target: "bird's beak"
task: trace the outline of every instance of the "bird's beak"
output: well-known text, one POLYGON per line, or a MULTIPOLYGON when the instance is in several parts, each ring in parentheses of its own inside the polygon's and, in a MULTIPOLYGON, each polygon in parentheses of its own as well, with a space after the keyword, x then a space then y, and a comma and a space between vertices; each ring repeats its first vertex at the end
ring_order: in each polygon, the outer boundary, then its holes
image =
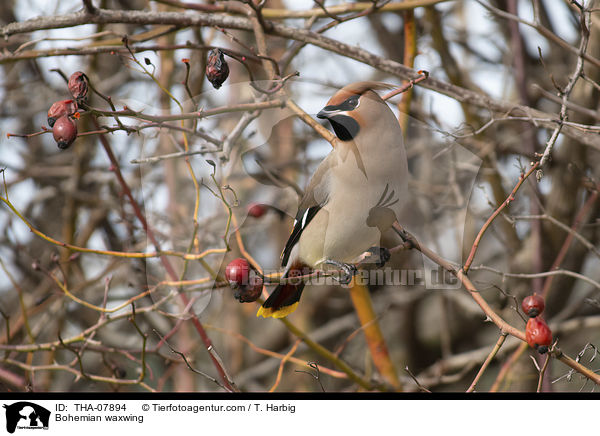
POLYGON ((342 111, 338 109, 334 109, 334 107, 330 106, 326 106, 317 114, 317 118, 322 119, 329 119, 336 115, 345 113, 345 111, 342 111))

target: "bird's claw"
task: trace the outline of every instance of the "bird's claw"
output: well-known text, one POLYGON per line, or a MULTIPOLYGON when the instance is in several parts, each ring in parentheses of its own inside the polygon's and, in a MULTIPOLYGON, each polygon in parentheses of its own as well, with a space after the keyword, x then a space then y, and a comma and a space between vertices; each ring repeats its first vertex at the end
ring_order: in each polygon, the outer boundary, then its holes
POLYGON ((349 284, 358 271, 355 265, 331 260, 327 260, 325 263, 336 267, 342 271, 339 277, 335 278, 340 284, 345 285, 349 284))

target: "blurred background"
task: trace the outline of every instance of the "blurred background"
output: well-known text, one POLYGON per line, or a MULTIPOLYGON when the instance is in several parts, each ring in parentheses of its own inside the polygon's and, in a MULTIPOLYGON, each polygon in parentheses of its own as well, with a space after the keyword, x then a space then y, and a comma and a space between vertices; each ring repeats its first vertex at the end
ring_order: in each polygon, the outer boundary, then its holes
MULTIPOLYGON (((224 278, 226 264, 244 256, 268 273, 279 271, 279 256, 292 227, 299 195, 332 145, 298 116, 301 112, 313 118, 337 89, 357 80, 375 80, 401 86, 407 78, 346 52, 332 53, 305 41, 238 27, 237 22, 305 29, 417 70, 427 70, 434 82, 425 82, 387 101, 402 125, 411 175, 406 211, 400 221, 419 241, 454 264, 463 265, 482 226, 544 150, 556 127, 562 105, 570 123, 556 140, 551 159, 541 172, 527 179, 512 202, 493 222, 478 248, 469 276, 494 311, 520 331, 528 320, 519 308, 522 298, 535 292, 546 296, 545 317, 561 350, 592 370, 600 370, 596 355, 600 340, 600 285, 598 239, 598 104, 600 53, 597 2, 556 0, 407 1, 349 3, 336 1, 196 2, 133 0, 103 0, 92 3, 101 9, 231 17, 230 25, 191 26, 153 22, 69 25, 55 30, 51 20, 83 10, 78 0, 15 0, 0 2, 0 27, 42 16, 48 24, 11 34, 1 41, 0 167, 3 183, 0 210, 0 389, 4 391, 221 391, 225 390, 302 392, 384 390, 467 391, 501 333, 458 282, 415 250, 397 250, 385 268, 405 274, 393 283, 374 282, 367 288, 395 377, 383 374, 370 348, 347 288, 332 284, 306 287, 298 310, 283 321, 255 317, 259 303, 240 304, 224 278), (76 122, 79 136, 68 150, 59 150, 45 118, 53 102, 71 98, 65 79, 82 70, 98 93, 90 93, 76 122), (218 90, 206 79, 207 54, 213 47, 222 49, 231 73, 218 90), (244 105, 272 102, 269 108, 242 110, 244 105), (510 111, 518 105, 532 109, 527 116, 510 111), (248 213, 254 204, 264 205, 260 213, 248 213), (574 85, 564 101, 564 90, 572 81, 574 85)), ((547 357, 509 336, 477 384, 476 391, 594 391, 595 384, 551 358, 539 387, 539 371, 547 357)), ((391 232, 383 245, 396 248, 403 241, 391 232)))

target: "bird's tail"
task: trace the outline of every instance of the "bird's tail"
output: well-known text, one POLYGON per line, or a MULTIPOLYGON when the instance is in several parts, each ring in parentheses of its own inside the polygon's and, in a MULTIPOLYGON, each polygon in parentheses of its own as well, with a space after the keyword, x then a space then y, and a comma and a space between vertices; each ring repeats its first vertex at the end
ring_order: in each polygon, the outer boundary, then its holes
MULTIPOLYGON (((300 280, 296 281, 292 281, 278 285, 259 309, 256 316, 279 318, 285 317, 295 311, 299 303, 300 298, 305 285, 305 281, 300 280)), ((299 262, 294 262, 283 277, 286 278, 292 278, 308 274, 312 271, 309 267, 299 262)))

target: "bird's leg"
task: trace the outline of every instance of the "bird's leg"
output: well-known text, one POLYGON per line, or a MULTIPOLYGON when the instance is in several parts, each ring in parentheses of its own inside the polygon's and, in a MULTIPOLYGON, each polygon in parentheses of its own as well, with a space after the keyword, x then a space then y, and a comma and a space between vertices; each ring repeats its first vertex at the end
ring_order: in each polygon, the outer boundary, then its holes
POLYGON ((339 283, 345 285, 349 283, 357 272, 357 269, 355 265, 336 261, 328 259, 324 261, 325 264, 335 266, 343 272, 338 279, 339 283))
POLYGON ((391 228, 398 234, 405 244, 408 244, 408 248, 414 248, 418 249, 419 245, 418 244, 412 235, 409 233, 396 221, 391 228))

